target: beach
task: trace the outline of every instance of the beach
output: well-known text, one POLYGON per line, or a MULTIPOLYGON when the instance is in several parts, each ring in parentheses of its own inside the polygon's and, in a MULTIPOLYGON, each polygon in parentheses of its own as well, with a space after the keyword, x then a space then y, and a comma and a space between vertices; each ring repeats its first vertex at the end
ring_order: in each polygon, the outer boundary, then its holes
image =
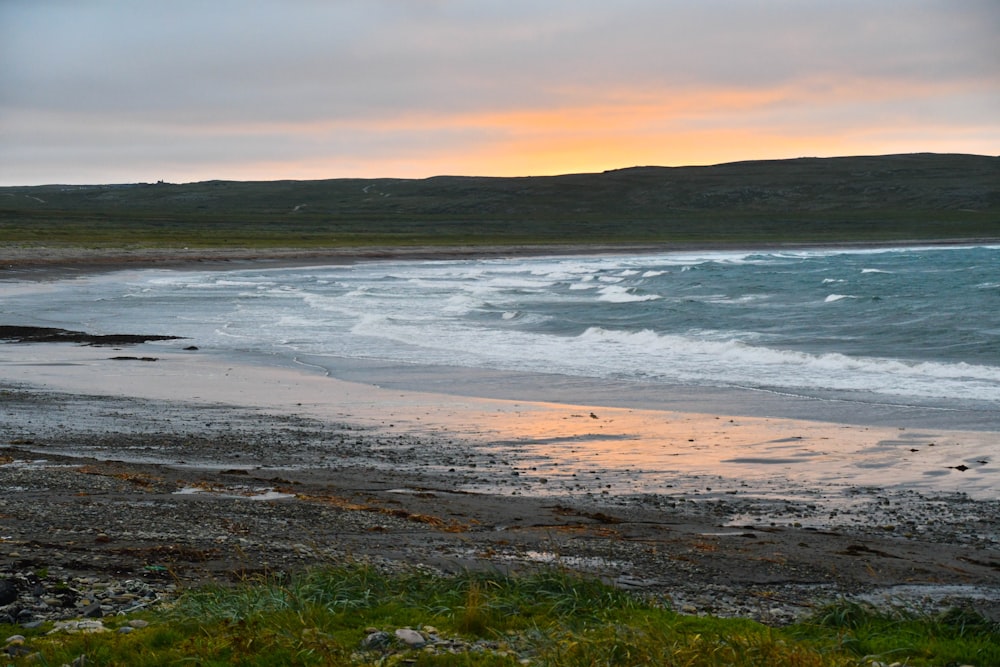
MULTIPOLYGON (((67 343, 7 343, 0 346, 3 431, 0 443, 0 578, 25 579, 35 570, 98 581, 144 581, 166 598, 184 587, 318 565, 359 561, 387 568, 527 570, 556 565, 664 599, 687 613, 751 616, 772 623, 787 622, 839 597, 935 609, 959 603, 1000 619, 1000 504, 996 493, 995 430, 944 423, 911 424, 898 414, 891 419, 818 420, 768 413, 733 403, 678 396, 673 409, 648 409, 608 401, 572 402, 572 392, 546 394, 546 378, 524 378, 519 398, 507 389, 495 396, 469 395, 454 378, 392 384, 396 370, 353 368, 349 381, 308 365, 297 367, 148 343, 123 346, 89 346, 67 343)), ((64 261, 17 269, 42 279, 123 266, 107 256, 93 263, 65 257, 64 261)), ((261 258, 198 256, 198 269, 261 258)), ((265 262, 315 262, 318 258, 274 255, 265 262)), ((33 605, 37 615, 73 612, 33 605)), ((154 336, 162 331, 121 331, 154 336)))

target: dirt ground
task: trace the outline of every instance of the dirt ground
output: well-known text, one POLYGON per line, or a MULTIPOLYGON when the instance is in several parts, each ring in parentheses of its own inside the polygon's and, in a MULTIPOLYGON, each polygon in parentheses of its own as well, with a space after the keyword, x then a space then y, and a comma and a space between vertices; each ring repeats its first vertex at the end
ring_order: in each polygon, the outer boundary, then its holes
POLYGON ((619 586, 661 597, 686 612, 750 616, 779 624, 842 597, 931 609, 961 603, 1000 619, 1000 505, 956 496, 869 493, 867 508, 892 506, 899 525, 885 524, 885 515, 861 508, 872 519, 845 526, 842 516, 829 516, 820 528, 816 520, 825 508, 743 497, 684 499, 669 495, 540 497, 462 491, 471 475, 482 476, 497 452, 465 443, 400 436, 370 428, 224 406, 64 394, 8 385, 0 396, 0 579, 42 570, 72 576, 169 582, 181 588, 214 581, 231 582, 249 575, 292 571, 314 565, 363 562, 389 568, 426 568, 442 572, 489 569, 507 572, 554 566, 600 577, 619 586), (734 516, 755 518, 733 526, 734 516))

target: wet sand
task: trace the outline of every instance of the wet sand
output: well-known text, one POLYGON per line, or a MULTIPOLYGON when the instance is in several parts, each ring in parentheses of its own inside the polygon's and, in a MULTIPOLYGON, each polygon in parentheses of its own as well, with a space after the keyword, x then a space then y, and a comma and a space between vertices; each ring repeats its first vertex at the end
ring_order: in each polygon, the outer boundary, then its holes
MULTIPOLYGON (((0 347, 0 381, 32 384, 63 391, 160 400, 221 403, 329 421, 341 420, 412 437, 460 440, 512 460, 512 472, 518 472, 520 490, 533 495, 571 494, 579 490, 613 495, 663 492, 724 494, 751 487, 755 495, 783 498, 826 496, 831 502, 844 488, 863 487, 942 493, 962 492, 977 500, 998 499, 1000 463, 995 460, 996 432, 887 427, 750 416, 482 398, 396 389, 334 379, 307 367, 296 369, 246 363, 196 350, 180 352, 151 343, 110 351, 107 347, 23 344, 0 347)), ((486 478, 472 481, 470 490, 507 490, 510 485, 486 478)))

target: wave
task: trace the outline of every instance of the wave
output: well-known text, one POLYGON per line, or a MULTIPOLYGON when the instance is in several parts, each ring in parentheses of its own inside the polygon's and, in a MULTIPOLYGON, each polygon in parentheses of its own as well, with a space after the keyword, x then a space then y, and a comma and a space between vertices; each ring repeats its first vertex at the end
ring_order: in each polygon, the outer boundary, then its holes
POLYGON ((746 304, 769 299, 771 295, 765 294, 746 294, 739 296, 717 295, 711 295, 695 300, 713 304, 746 304))
POLYGON ((744 359, 767 365, 802 365, 829 370, 836 369, 851 371, 870 371, 900 373, 913 373, 941 378, 964 379, 978 379, 1000 382, 1000 367, 976 365, 966 363, 914 362, 892 359, 864 357, 852 357, 839 353, 816 354, 749 345, 737 340, 714 341, 682 336, 660 334, 651 330, 631 332, 591 327, 578 337, 582 340, 590 340, 623 345, 646 350, 667 350, 674 356, 692 355, 716 357, 726 359, 744 359))
POLYGON ((1000 367, 965 363, 913 362, 889 358, 853 357, 838 353, 818 354, 751 345, 734 339, 722 341, 663 334, 648 330, 633 332, 591 327, 578 337, 581 342, 615 350, 622 356, 629 356, 637 362, 636 367, 657 368, 651 359, 657 359, 660 365, 680 370, 685 380, 704 380, 712 376, 739 384, 759 385, 766 379, 769 384, 806 387, 826 387, 836 389, 856 389, 894 394, 909 394, 934 397, 949 396, 993 400, 1000 400, 1000 367))
POLYGON ((618 286, 606 286, 599 289, 600 295, 597 300, 606 302, 617 303, 639 302, 657 300, 661 298, 660 296, 651 294, 639 294, 634 291, 634 288, 629 288, 618 286))
POLYGON ((451 324, 443 327, 440 321, 417 322, 367 315, 352 327, 365 357, 394 359, 406 363, 426 363, 603 378, 625 381, 782 389, 798 392, 846 391, 925 399, 1000 401, 1000 367, 964 363, 916 362, 887 358, 850 356, 834 352, 821 354, 750 344, 756 337, 721 331, 669 335, 648 329, 633 331, 591 326, 575 336, 518 329, 483 329, 451 324))

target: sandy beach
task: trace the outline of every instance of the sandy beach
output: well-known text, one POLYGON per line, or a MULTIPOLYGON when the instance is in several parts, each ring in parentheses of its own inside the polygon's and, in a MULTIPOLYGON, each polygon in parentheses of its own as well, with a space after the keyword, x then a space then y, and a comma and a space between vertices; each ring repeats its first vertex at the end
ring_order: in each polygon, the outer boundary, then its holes
MULTIPOLYGON (((107 348, 60 343, 0 344, 0 517, 0 579, 42 569, 77 577, 144 580, 156 585, 179 586, 356 559, 389 567, 525 569, 553 565, 592 574, 631 589, 665 597, 684 612, 745 615, 780 624, 838 597, 930 608, 963 603, 1000 619, 1000 506, 995 431, 820 421, 710 410, 652 410, 615 406, 422 392, 331 378, 309 367, 283 368, 255 360, 224 358, 196 349, 181 352, 152 343, 107 348)), ((108 267, 108 263, 33 264, 36 277, 108 267)), ((271 256, 270 261, 317 260, 271 256)), ((25 279, 23 267, 7 277, 25 279)))

